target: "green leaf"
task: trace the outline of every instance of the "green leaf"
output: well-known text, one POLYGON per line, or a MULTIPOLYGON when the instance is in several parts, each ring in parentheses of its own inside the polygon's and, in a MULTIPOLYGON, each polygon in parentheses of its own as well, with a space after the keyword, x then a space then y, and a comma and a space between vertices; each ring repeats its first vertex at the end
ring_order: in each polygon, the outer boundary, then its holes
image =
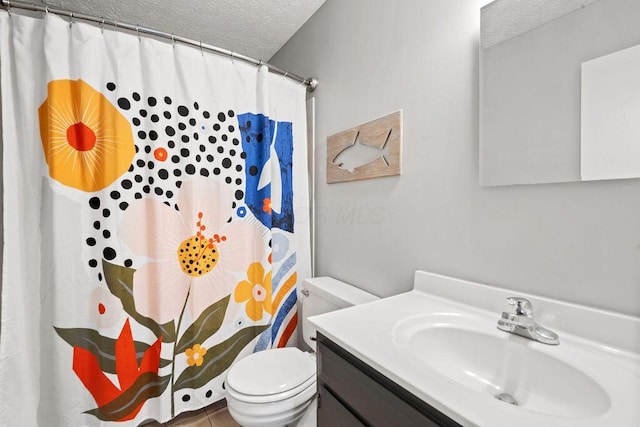
POLYGON ((148 328, 158 337, 162 337, 163 342, 174 342, 176 338, 175 324, 173 320, 162 325, 159 324, 152 319, 144 316, 136 311, 133 296, 133 277, 136 270, 126 267, 112 264, 103 259, 103 268, 105 279, 111 293, 121 300, 124 310, 134 319, 140 324, 148 328))
POLYGON ((181 353, 197 344, 201 344, 207 339, 217 332, 222 324, 227 307, 230 299, 230 294, 228 296, 218 301, 203 311, 201 315, 197 318, 195 322, 190 325, 179 340, 174 353, 177 354, 181 353))
POLYGON ((207 350, 207 352, 204 356, 204 360, 201 366, 194 365, 186 368, 175 382, 174 387, 174 391, 186 388, 196 389, 203 386, 226 370, 233 362, 242 349, 265 330, 270 326, 268 325, 249 327, 242 329, 228 339, 207 350))
POLYGON ((112 401, 106 404, 101 407, 86 411, 84 413, 93 415, 104 421, 117 421, 122 419, 138 410, 138 407, 149 399, 160 396, 163 393, 170 381, 171 376, 159 377, 156 373, 150 372, 146 372, 136 379, 136 381, 125 391, 119 396, 112 401))
MULTIPOLYGON (((99 365, 104 372, 115 374, 115 346, 116 340, 100 335, 96 330, 81 328, 73 328, 67 329, 54 327, 54 329, 60 337, 73 347, 79 347, 89 351, 97 357, 99 365)), ((144 354, 150 345, 138 341, 134 341, 134 345, 138 364, 140 364, 144 354)), ((159 368, 162 368, 172 363, 169 360, 161 359, 159 368)))

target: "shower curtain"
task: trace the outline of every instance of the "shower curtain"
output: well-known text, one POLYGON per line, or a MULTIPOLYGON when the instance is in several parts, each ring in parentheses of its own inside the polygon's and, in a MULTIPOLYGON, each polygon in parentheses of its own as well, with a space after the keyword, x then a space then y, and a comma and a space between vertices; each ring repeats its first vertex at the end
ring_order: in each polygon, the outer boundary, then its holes
POLYGON ((1 11, 0 16, 0 59, 3 160, 3 250, 0 340, 0 426, 48 426, 138 425, 149 420, 164 422, 182 412, 200 408, 224 398, 223 381, 232 362, 254 351, 295 344, 297 283, 310 273, 305 104, 304 87, 260 68, 186 46, 68 21, 50 14, 33 18, 1 11))

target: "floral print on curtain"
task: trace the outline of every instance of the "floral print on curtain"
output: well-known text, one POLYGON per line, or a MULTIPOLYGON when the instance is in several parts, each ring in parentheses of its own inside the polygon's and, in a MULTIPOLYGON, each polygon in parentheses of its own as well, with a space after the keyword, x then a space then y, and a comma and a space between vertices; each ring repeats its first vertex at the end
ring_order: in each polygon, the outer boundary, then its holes
POLYGON ((212 380, 223 374, 246 346, 262 334, 254 350, 286 345, 296 328, 295 252, 290 251, 286 234, 294 231, 292 172, 292 124, 251 113, 238 114, 232 108, 217 112, 196 99, 187 103, 175 103, 171 95, 134 92, 128 96, 117 96, 117 82, 105 82, 103 88, 94 88, 82 80, 50 80, 47 97, 38 110, 41 142, 50 177, 62 185, 85 194, 81 212, 89 226, 82 230, 85 261, 99 285, 89 303, 96 327, 54 327, 55 333, 73 349, 70 367, 96 403, 83 411, 103 421, 121 422, 134 419, 148 400, 165 397, 170 400, 171 416, 176 415, 176 399, 188 402, 194 390, 205 389, 212 380), (231 321, 236 331, 223 340, 216 339, 216 332, 231 321), (118 336, 102 333, 120 323, 118 336))

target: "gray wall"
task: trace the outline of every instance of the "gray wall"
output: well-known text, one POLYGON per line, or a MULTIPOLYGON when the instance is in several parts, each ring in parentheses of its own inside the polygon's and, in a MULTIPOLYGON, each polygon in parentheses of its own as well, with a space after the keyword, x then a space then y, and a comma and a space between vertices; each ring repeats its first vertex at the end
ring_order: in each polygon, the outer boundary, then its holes
POLYGON ((640 316, 640 180, 625 180, 485 188, 478 186, 478 68, 479 0, 329 0, 277 54, 270 62, 300 74, 318 76, 316 135, 317 205, 317 275, 330 275, 385 297, 410 289, 415 268, 640 316), (326 184, 326 136, 399 109, 404 109, 404 171, 402 176, 330 185, 326 184))

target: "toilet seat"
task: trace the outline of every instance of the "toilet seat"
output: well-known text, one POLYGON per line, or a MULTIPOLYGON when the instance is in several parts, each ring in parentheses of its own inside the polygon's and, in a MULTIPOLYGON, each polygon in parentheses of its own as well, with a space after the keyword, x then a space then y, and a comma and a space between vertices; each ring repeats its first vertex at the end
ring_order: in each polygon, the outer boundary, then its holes
POLYGON ((316 367, 314 358, 296 348, 288 347, 287 348, 273 349, 252 354, 239 361, 230 369, 225 385, 230 396, 239 401, 249 403, 265 403, 276 402, 289 399, 304 392, 310 388, 315 389, 316 377, 316 367))

